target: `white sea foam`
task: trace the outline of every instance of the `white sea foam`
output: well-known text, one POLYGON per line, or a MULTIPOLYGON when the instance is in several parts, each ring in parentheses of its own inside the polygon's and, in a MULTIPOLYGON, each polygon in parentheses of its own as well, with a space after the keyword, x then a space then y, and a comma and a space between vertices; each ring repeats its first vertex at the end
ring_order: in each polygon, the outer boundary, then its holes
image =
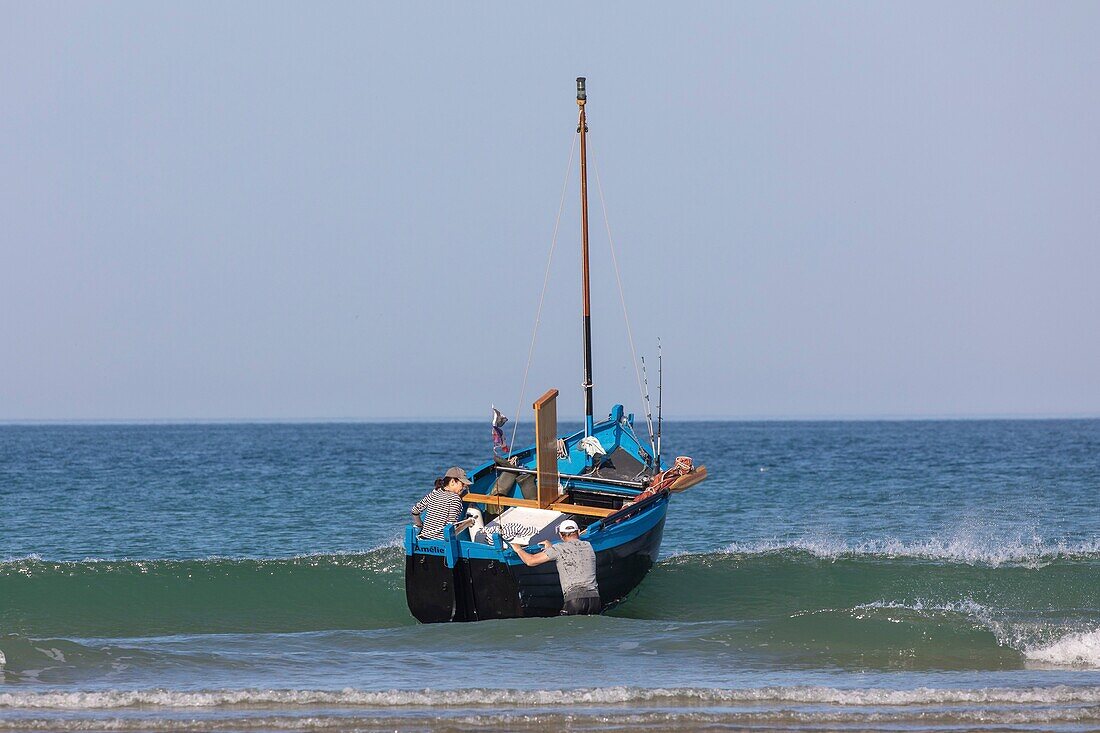
POLYGON ((907 610, 922 614, 958 614, 966 617, 975 625, 986 629, 993 634, 998 644, 1022 653, 1027 649, 1034 634, 1043 631, 1040 627, 1021 622, 1011 623, 998 617, 994 609, 968 598, 952 602, 928 602, 918 599, 908 603, 880 601, 858 605, 853 610, 857 612, 880 609, 887 610, 907 610))
POLYGON ((359 566, 365 562, 381 566, 367 568, 388 571, 393 559, 401 556, 402 538, 396 538, 368 549, 327 552, 314 552, 283 556, 236 556, 210 555, 203 557, 177 558, 114 558, 86 557, 80 560, 48 560, 36 553, 23 556, 10 556, 0 561, 0 568, 11 566, 26 575, 42 566, 69 569, 84 567, 94 568, 98 572, 128 571, 135 568, 144 574, 161 566, 170 566, 194 563, 223 563, 239 565, 272 563, 359 566))
POLYGON ((9 555, 0 561, 0 565, 11 563, 28 562, 42 561, 41 556, 37 553, 31 553, 26 555, 20 556, 9 555))
POLYGON ((897 539, 877 539, 855 542, 826 538, 806 538, 791 540, 776 540, 747 543, 733 543, 724 548, 723 553, 745 555, 770 554, 788 551, 797 551, 832 560, 862 556, 937 560, 976 565, 1021 565, 1029 567, 1038 567, 1059 559, 1100 559, 1100 541, 1076 543, 1048 542, 1037 537, 1019 538, 1003 543, 982 540, 965 534, 949 537, 934 537, 921 541, 905 541, 897 539))
POLYGON ((1100 721, 1100 712, 1094 707, 989 708, 984 707, 945 710, 923 707, 883 711, 843 710, 810 711, 791 709, 702 712, 695 710, 669 710, 645 712, 609 712, 606 707, 589 710, 572 708, 567 712, 515 712, 447 715, 392 712, 372 716, 340 714, 206 717, 199 719, 162 717, 75 718, 71 717, 0 719, 0 730, 91 731, 164 731, 191 732, 259 730, 415 730, 497 730, 542 732, 547 730, 602 731, 613 729, 664 731, 730 726, 772 729, 776 727, 836 725, 877 726, 965 726, 1038 726, 1050 724, 1093 724, 1100 721))
MULTIPOLYGON (((934 537, 920 541, 908 541, 890 538, 855 541, 824 537, 808 537, 789 540, 772 539, 746 543, 734 542, 718 551, 725 554, 749 555, 772 554, 787 551, 803 552, 825 559, 838 559, 862 556, 940 560, 967 564, 1002 565, 1018 565, 1038 567, 1059 559, 1100 559, 1100 540, 1076 543, 1050 542, 1038 537, 1018 537, 1001 543, 965 533, 952 536, 934 537)), ((78 561, 48 561, 37 554, 1 559, 0 564, 26 568, 35 565, 54 565, 67 568, 84 565, 116 570, 133 565, 144 571, 157 565, 193 562, 261 563, 278 562, 352 565, 363 562, 392 560, 393 550, 401 550, 403 538, 397 537, 374 547, 363 550, 306 553, 289 556, 254 556, 232 557, 215 555, 199 558, 88 558, 78 561)), ((671 554, 669 559, 695 555, 692 551, 671 554)))
POLYGON ((44 692, 0 692, 0 709, 100 710, 145 707, 174 708, 216 708, 280 706, 336 706, 382 708, 405 707, 480 707, 493 706, 540 707, 564 705, 617 705, 633 703, 669 704, 746 703, 792 703, 846 706, 893 706, 967 704, 1045 704, 1100 703, 1100 686, 1082 687, 1060 685, 1048 687, 954 689, 918 688, 907 690, 873 689, 847 689, 811 686, 728 689, 694 688, 642 688, 618 687, 563 690, 511 690, 491 689, 362 691, 349 688, 337 691, 313 690, 217 690, 185 692, 161 689, 132 691, 44 692))
POLYGON ((883 609, 888 610, 908 610, 920 613, 934 612, 945 613, 956 613, 966 615, 985 623, 992 615, 991 609, 970 599, 963 599, 958 601, 945 603, 935 602, 929 602, 919 599, 909 602, 887 601, 883 600, 861 604, 854 607, 854 611, 883 609))
POLYGON ((1056 665, 1062 665, 1100 667, 1100 629, 1090 631, 1070 633, 1049 644, 1028 649, 1024 652, 1027 659, 1033 661, 1056 665))
POLYGON ((51 660, 64 663, 66 661, 64 653, 59 649, 51 647, 45 648, 36 647, 36 650, 51 659, 51 660))
POLYGON ((863 613, 879 610, 905 610, 920 613, 955 613, 964 615, 992 632, 1001 645, 1017 650, 1028 660, 1050 665, 1100 668, 1100 629, 1065 631, 1054 641, 1038 642, 1036 637, 1049 635, 1056 630, 1044 625, 1026 622, 1012 622, 998 618, 998 614, 994 610, 971 599, 965 599, 949 603, 932 603, 918 599, 911 602, 879 601, 859 605, 850 610, 858 617, 863 613))

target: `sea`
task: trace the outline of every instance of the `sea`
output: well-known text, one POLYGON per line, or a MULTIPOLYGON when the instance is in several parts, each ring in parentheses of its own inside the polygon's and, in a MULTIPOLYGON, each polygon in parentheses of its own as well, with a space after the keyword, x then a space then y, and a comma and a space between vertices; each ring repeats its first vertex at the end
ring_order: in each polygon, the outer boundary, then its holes
POLYGON ((1100 420, 995 420, 844 422, 665 422, 664 456, 689 455, 709 469, 708 480, 671 499, 660 560, 632 597, 603 616, 419 625, 405 607, 402 535, 413 504, 451 464, 471 468, 491 456, 490 425, 479 423, 135 424, 0 425, 0 731, 443 731, 890 730, 1079 731, 1100 729, 1100 420))

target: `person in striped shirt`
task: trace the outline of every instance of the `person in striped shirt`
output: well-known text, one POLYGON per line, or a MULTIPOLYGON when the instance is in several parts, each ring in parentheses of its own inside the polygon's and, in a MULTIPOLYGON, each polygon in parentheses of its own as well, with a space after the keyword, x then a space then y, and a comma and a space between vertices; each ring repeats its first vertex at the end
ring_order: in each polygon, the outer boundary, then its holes
POLYGON ((458 467, 453 467, 448 469, 444 476, 436 481, 435 487, 411 508, 414 525, 419 528, 419 539, 443 539, 443 530, 446 525, 460 521, 464 512, 464 505, 461 498, 466 492, 471 483, 465 470, 458 467))

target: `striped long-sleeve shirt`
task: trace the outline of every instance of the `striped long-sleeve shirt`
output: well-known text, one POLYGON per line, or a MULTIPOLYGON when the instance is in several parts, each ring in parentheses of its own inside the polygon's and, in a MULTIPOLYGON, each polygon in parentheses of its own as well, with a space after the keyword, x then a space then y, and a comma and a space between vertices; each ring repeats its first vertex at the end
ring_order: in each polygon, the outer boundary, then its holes
POLYGON ((463 503, 460 497, 454 493, 440 488, 433 489, 411 508, 411 513, 417 516, 423 515, 423 527, 419 534, 420 539, 443 539, 443 529, 446 524, 457 522, 463 516, 463 503))

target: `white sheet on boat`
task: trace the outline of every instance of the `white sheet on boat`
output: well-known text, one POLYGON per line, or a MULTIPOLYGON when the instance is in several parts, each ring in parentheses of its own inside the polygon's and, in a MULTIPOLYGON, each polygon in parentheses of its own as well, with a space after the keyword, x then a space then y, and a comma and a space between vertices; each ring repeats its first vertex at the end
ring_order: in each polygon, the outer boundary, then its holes
POLYGON ((517 525, 526 528, 526 532, 512 537, 505 531, 505 536, 509 541, 520 542, 530 545, 535 544, 545 539, 553 540, 558 538, 557 527, 564 515, 557 511, 523 507, 511 507, 485 526, 485 530, 478 532, 476 541, 492 543, 491 536, 502 527, 510 529, 517 525))

